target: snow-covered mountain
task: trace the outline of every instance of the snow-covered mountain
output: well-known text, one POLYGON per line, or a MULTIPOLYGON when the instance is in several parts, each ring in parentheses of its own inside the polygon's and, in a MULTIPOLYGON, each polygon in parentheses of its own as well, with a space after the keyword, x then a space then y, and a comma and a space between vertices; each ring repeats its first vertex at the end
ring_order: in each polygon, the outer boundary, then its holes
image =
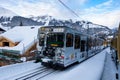
POLYGON ((6 9, 2 7, 0 7, 0 17, 9 17, 18 16, 18 15, 10 10, 6 9))
POLYGON ((43 23, 42 22, 38 22, 33 20, 32 19, 23 17, 16 14, 10 10, 6 9, 2 7, 0 7, 0 24, 5 27, 13 27, 18 26, 22 23, 23 26, 29 26, 38 25, 42 25, 43 23))
POLYGON ((0 19, 0 23, 2 26, 9 27, 7 26, 11 27, 20 26, 21 22, 23 26, 33 26, 38 25, 36 26, 41 25, 63 25, 72 26, 72 28, 74 28, 83 32, 93 35, 94 34, 95 36, 99 34, 100 35, 104 35, 104 34, 108 35, 111 31, 107 26, 99 25, 100 24, 95 24, 91 22, 83 20, 81 21, 74 21, 71 19, 67 20, 63 20, 57 19, 53 17, 48 15, 38 16, 32 16, 26 17, 26 18, 21 16, 17 16, 16 14, 9 10, 5 9, 1 7, 0 8, 0 17, 1 15, 0 19), (9 16, 11 17, 8 17, 9 16), (88 32, 89 30, 89 33, 88 32))
POLYGON ((17 14, 13 12, 12 11, 7 9, 0 6, 0 25, 5 24, 9 24, 11 19, 15 16, 17 16, 17 14))
POLYGON ((71 27, 81 31, 91 35, 95 35, 93 36, 99 35, 100 37, 103 36, 109 35, 111 33, 111 29, 110 29, 106 26, 101 25, 93 23, 89 21, 81 20, 83 21, 73 21, 72 19, 66 20, 60 20, 52 17, 52 16, 45 15, 43 16, 38 16, 36 17, 32 16, 28 17, 35 21, 40 22, 44 22, 46 24, 47 23, 49 25, 62 25, 73 26, 71 27))

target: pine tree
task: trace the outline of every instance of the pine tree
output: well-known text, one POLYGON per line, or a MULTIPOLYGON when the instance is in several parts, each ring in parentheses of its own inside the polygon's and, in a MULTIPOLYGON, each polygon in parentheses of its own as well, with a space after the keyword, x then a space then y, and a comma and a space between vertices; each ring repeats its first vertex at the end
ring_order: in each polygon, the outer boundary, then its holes
POLYGON ((23 26, 22 20, 20 23, 20 26, 23 26))

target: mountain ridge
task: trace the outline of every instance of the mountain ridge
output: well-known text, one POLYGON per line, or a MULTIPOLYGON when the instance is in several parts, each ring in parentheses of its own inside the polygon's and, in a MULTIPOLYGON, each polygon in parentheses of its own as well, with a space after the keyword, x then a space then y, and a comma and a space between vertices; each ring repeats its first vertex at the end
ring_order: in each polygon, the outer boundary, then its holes
POLYGON ((62 26, 60 25, 72 26, 72 28, 74 28, 83 32, 88 33, 88 28, 89 30, 89 34, 92 35, 94 34, 95 35, 99 33, 102 35, 105 35, 103 34, 104 32, 107 36, 110 32, 111 34, 111 29, 110 29, 106 26, 101 25, 93 23, 89 21, 81 20, 83 21, 73 21, 72 19, 66 20, 57 19, 53 17, 48 15, 38 16, 34 16, 26 17, 18 16, 14 15, 14 13, 13 14, 14 16, 13 17, 9 17, 5 16, 0 17, 0 21, 1 25, 6 26, 4 27, 8 27, 8 26, 12 28, 16 26, 20 26, 21 22, 22 24, 22 26, 34 26, 38 25, 36 26, 51 25, 58 25, 62 26))

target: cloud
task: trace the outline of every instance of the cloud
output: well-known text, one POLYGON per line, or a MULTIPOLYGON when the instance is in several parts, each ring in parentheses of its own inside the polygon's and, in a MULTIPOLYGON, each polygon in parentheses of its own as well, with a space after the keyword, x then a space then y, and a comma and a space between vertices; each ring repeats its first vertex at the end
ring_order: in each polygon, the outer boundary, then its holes
POLYGON ((17 0, 19 1, 13 0, 9 0, 7 1, 5 0, 1 2, 5 3, 3 4, 4 5, 0 4, 6 8, 11 10, 19 15, 24 16, 34 15, 35 16, 45 15, 49 15, 53 16, 57 18, 65 18, 63 19, 68 18, 70 18, 72 14, 66 9, 64 9, 64 6, 60 5, 60 3, 58 1, 54 0, 47 1, 43 0, 37 0, 37 2, 36 2, 33 0, 17 0))
POLYGON ((88 0, 77 0, 77 1, 80 5, 84 5, 88 0))
MULTIPOLYGON (((45 15, 49 15, 53 16, 57 18, 63 19, 67 19, 71 18, 73 19, 77 19, 78 17, 76 16, 68 10, 57 0, 1 0, 0 3, 0 5, 6 8, 11 10, 19 15, 24 16, 32 15, 36 16, 45 15)), ((86 3, 90 0, 60 0, 62 1, 67 5, 74 11, 80 15, 79 21, 80 20, 87 20, 97 24, 99 24, 111 27, 111 28, 113 27, 117 27, 120 17, 120 7, 119 3, 120 1, 118 0, 109 0, 107 1, 92 7, 86 8, 87 9, 83 8, 83 9, 80 8, 82 5, 86 5, 86 3), (79 8, 81 9, 79 10, 78 10, 79 8)))
POLYGON ((120 20, 120 14, 119 16, 120 12, 119 10, 114 10, 116 11, 112 11, 107 13, 100 14, 96 14, 84 15, 83 18, 94 23, 104 25, 110 27, 108 28, 118 27, 118 23, 120 22, 119 18, 120 20))
POLYGON ((110 1, 103 2, 103 3, 96 6, 98 8, 111 6, 113 2, 113 0, 108 0, 110 1))
POLYGON ((117 6, 114 4, 113 5, 114 1, 113 0, 109 0, 109 1, 103 3, 95 6, 93 7, 88 8, 84 10, 83 9, 83 13, 80 13, 82 19, 90 21, 97 24, 108 26, 109 28, 118 27, 118 24, 120 20, 119 21, 120 17, 120 14, 119 16, 120 12, 120 9, 115 7, 119 7, 117 6))
POLYGON ((76 4, 81 5, 85 4, 88 0, 60 0, 63 2, 67 4, 71 3, 75 3, 76 4))

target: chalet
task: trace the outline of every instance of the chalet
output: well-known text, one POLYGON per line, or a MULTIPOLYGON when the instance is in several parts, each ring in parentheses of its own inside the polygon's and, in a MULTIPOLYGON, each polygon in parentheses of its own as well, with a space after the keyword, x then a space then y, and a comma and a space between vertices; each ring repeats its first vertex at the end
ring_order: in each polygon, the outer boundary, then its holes
POLYGON ((17 26, 15 27, 12 29, 11 29, 4 33, 0 35, 0 52, 2 53, 10 56, 10 54, 15 55, 22 57, 27 57, 31 56, 30 51, 36 49, 37 34, 39 26, 34 26, 36 27, 32 26, 27 27, 29 26, 25 26, 19 27, 21 26, 17 26))

